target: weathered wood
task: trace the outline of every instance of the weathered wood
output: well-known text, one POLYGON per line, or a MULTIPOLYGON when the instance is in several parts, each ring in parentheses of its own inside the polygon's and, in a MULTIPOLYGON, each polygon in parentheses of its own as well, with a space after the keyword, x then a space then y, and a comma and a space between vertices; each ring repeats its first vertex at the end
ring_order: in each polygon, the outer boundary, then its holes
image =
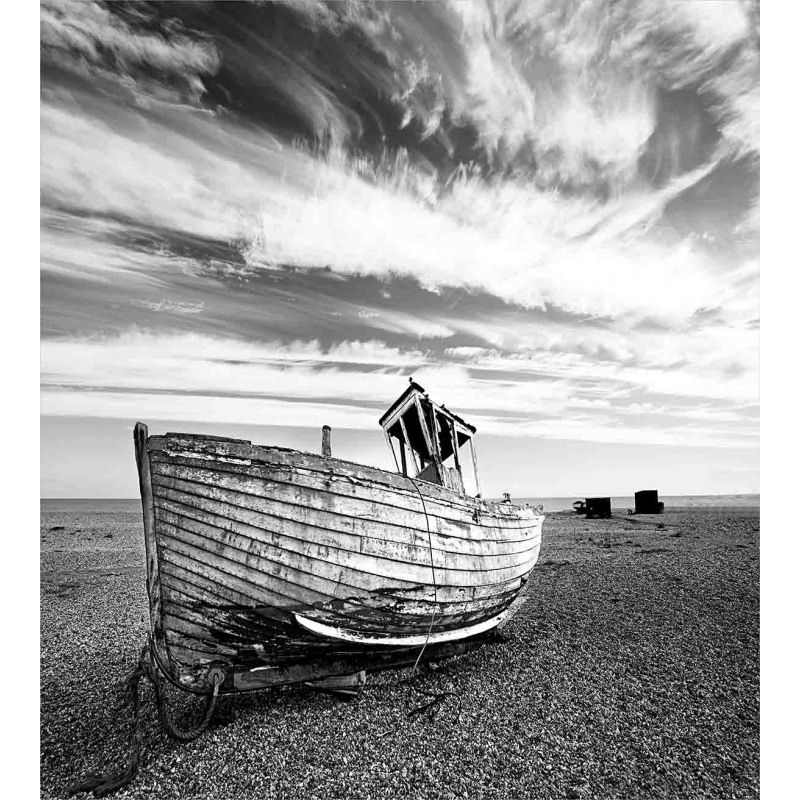
POLYGON ((237 473, 259 475, 259 468, 268 467, 291 474, 292 480, 307 477, 327 477, 338 492, 342 484, 349 482, 360 493, 368 493, 375 490, 383 494, 388 488, 390 496, 400 498, 405 496, 411 504, 419 489, 430 507, 432 515, 437 515, 439 508, 447 519, 467 521, 478 511, 483 518, 502 518, 503 527, 529 523, 536 516, 531 509, 486 501, 461 495, 444 487, 417 479, 413 483, 406 477, 337 459, 324 459, 320 456, 277 448, 256 447, 249 445, 237 447, 227 442, 221 444, 212 442, 205 446, 201 440, 179 441, 168 441, 161 437, 150 437, 152 462, 182 463, 182 459, 188 459, 195 464, 212 461, 215 469, 237 473))
POLYGON ((477 496, 481 497, 482 493, 476 452, 475 445, 473 438, 470 438, 469 442, 471 455, 476 483, 477 496))
MULTIPOLYGON (((239 583, 228 574, 219 575, 205 563, 201 565, 168 550, 163 553, 162 576, 165 586, 194 594, 200 599, 217 604, 230 604, 242 606, 276 608, 287 601, 287 591, 279 595, 246 582, 239 583)), ((480 608, 482 602, 515 595, 520 588, 522 579, 516 579, 478 587, 437 587, 437 602, 440 607, 446 609, 449 604, 480 608)), ((430 593, 428 587, 412 587, 411 589, 383 590, 381 595, 391 602, 397 600, 409 605, 415 601, 430 612, 430 593)), ((289 595, 299 603, 328 599, 332 596, 310 599, 310 594, 293 596, 289 595)))
MULTIPOLYGON (((512 604, 512 598, 507 598, 500 602, 486 602, 482 608, 457 614, 431 614, 406 614, 403 609, 388 604, 372 609, 365 604, 343 604, 337 603, 297 610, 295 617, 306 628, 304 621, 311 621, 351 635, 317 630, 315 634, 341 640, 364 644, 366 638, 374 638, 373 644, 383 644, 395 646, 412 646, 414 642, 403 639, 408 635, 419 635, 426 637, 430 634, 448 634, 447 640, 467 637, 470 633, 469 628, 487 621, 506 611, 512 604), (395 640, 378 642, 384 637, 391 637, 395 640)), ((433 609, 437 606, 432 600, 429 607, 433 609)), ((473 634, 481 632, 476 629, 473 634)), ((416 641, 421 645, 424 641, 416 641)))
MULTIPOLYGON (((242 690, 267 688, 329 676, 351 674, 362 669, 372 672, 413 665, 418 660, 422 663, 440 660, 457 655, 461 655, 493 641, 494 635, 490 632, 474 639, 431 646, 425 649, 420 656, 420 648, 410 648, 397 651, 353 653, 345 657, 324 662, 313 662, 272 669, 262 669, 234 674, 231 683, 234 689, 242 690)), ((223 689, 227 688, 223 683, 223 689)))
POLYGON ((321 452, 324 457, 331 457, 331 428, 327 425, 322 425, 322 443, 321 452))
POLYGON ((482 570, 515 564, 539 544, 540 536, 538 530, 522 540, 478 542, 432 533, 429 542, 426 533, 396 528, 362 519, 350 518, 350 525, 345 524, 348 518, 332 514, 326 510, 292 505, 283 513, 268 502, 250 495, 241 495, 234 490, 224 491, 208 483, 202 485, 174 478, 156 477, 155 481, 155 504, 182 514, 184 509, 193 509, 249 525, 257 529, 256 538, 284 547, 283 537, 310 544, 341 549, 349 553, 362 553, 378 555, 393 560, 426 565, 430 563, 430 549, 434 551, 435 562, 445 567, 482 570), (180 504, 180 508, 169 504, 180 504))
POLYGON ((422 468, 417 453, 411 445, 409 436, 404 418, 401 415, 400 419, 400 423, 403 434, 404 443, 403 441, 404 453, 407 445, 408 450, 411 454, 413 464, 414 464, 415 473, 419 473, 422 468))
MULTIPOLYGON (((161 659, 175 681, 194 691, 205 691, 208 665, 223 665, 228 690, 236 690, 232 676, 238 675, 241 689, 254 665, 276 662, 282 674, 268 679, 266 686, 297 680, 313 653, 321 676, 331 675, 332 664, 348 663, 344 675, 358 670, 343 648, 373 647, 363 662, 366 667, 390 661, 376 644, 407 651, 407 642, 444 637, 463 638, 508 614, 539 554, 542 517, 525 508, 500 506, 464 496, 440 486, 325 456, 251 445, 247 442, 180 434, 145 438, 151 527, 161 570, 158 596, 168 658, 161 659), (296 615, 311 624, 352 634, 355 642, 335 641, 301 631, 296 615)), ((426 450, 435 463, 438 447, 421 416, 426 450)), ((457 428, 449 429, 457 447, 457 428)))
POLYGON ((385 433, 386 442, 392 454, 395 464, 396 469, 399 471, 400 469, 400 465, 398 462, 397 457, 392 441, 391 436, 387 433, 385 433))
POLYGON ((504 619, 505 613, 470 625, 450 630, 432 630, 426 633, 421 629, 417 632, 407 632, 403 635, 393 635, 388 632, 377 634, 357 628, 337 627, 300 614, 296 615, 301 626, 319 636, 332 639, 369 645, 398 646, 423 646, 427 643, 437 644, 465 638, 483 633, 497 626, 504 619))
MULTIPOLYGON (((254 446, 247 443, 221 442, 205 442, 201 439, 189 439, 152 436, 150 440, 151 459, 156 460, 155 453, 162 452, 172 457, 182 455, 244 466, 266 464, 298 471, 305 470, 337 476, 345 480, 353 479, 390 487, 400 492, 410 493, 414 491, 407 479, 402 476, 340 459, 325 459, 321 456, 275 447, 254 446)), ((476 507, 480 507, 488 514, 491 506, 498 512, 497 504, 489 504, 464 497, 434 483, 420 483, 419 487, 425 497, 440 501, 456 509, 461 509, 470 515, 476 507)))
MULTIPOLYGON (((175 536, 178 529, 204 538, 210 552, 226 553, 225 558, 241 561, 256 575, 270 562, 295 568, 312 576, 327 578, 347 589, 374 591, 384 586, 412 586, 431 583, 431 566, 395 560, 359 551, 354 551, 276 535, 231 518, 234 513, 216 515, 187 507, 181 511, 182 520, 175 519, 174 504, 162 514, 159 510, 159 533, 175 536)), ((470 568, 444 558, 442 566, 435 564, 438 584, 444 586, 478 586, 519 577, 530 571, 539 549, 536 545, 525 553, 497 557, 506 560, 498 565, 489 562, 482 568, 470 568)), ((158 500, 160 510, 166 501, 158 500)), ((465 559, 478 557, 460 556, 465 559)))
POLYGON ((450 433, 452 441, 454 462, 456 470, 461 474, 461 469, 458 451, 458 439, 454 421, 450 419, 450 433))
MULTIPOLYGON (((427 527, 415 487, 421 483, 407 478, 405 491, 397 491, 392 487, 380 486, 333 474, 264 466, 242 466, 221 462, 211 464, 208 460, 177 457, 166 458, 157 452, 151 460, 154 477, 171 476, 230 489, 268 500, 292 504, 305 508, 310 500, 331 513, 342 515, 346 518, 368 519, 417 531, 427 527)), ((468 539, 507 540, 512 530, 519 530, 523 536, 541 523, 541 518, 528 509, 526 516, 501 512, 513 507, 498 504, 486 509, 460 509, 428 497, 423 490, 428 518, 435 530, 447 528, 449 535, 468 539)))
POLYGON ((161 584, 159 570, 159 556, 156 538, 154 508, 148 442, 148 428, 142 423, 137 421, 133 433, 143 515, 146 568, 146 580, 149 608, 151 640, 159 655, 164 661, 168 661, 168 657, 162 611, 161 584))
POLYGON ((415 399, 415 407, 416 407, 421 429, 423 433, 423 437, 426 444, 428 458, 433 461, 436 452, 432 442, 428 425, 418 396, 415 399))

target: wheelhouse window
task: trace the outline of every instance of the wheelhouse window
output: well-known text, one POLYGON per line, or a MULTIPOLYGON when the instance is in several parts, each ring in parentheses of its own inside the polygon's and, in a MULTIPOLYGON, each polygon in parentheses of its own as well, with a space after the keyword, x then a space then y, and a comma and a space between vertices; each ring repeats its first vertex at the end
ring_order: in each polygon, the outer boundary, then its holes
POLYGON ((406 391, 381 418, 380 423, 383 427, 398 470, 402 474, 446 487, 463 494, 481 495, 473 436, 476 431, 474 427, 442 406, 433 403, 419 384, 412 383, 406 391))

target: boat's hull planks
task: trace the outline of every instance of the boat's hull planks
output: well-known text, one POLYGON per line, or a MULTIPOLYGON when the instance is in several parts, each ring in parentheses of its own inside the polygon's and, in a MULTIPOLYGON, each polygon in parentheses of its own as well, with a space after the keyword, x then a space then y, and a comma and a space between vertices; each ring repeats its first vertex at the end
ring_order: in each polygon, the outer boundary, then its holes
POLYGON ((179 434, 148 438, 145 426, 138 424, 135 434, 143 503, 154 652, 166 674, 184 688, 204 692, 208 687, 206 676, 212 666, 221 666, 227 677, 221 691, 256 688, 403 663, 419 652, 418 642, 432 641, 429 656, 456 649, 457 639, 486 637, 485 627, 512 610, 540 550, 542 516, 530 509, 489 503, 431 484, 333 458, 234 441, 179 434), (339 630, 339 640, 324 633, 339 630), (298 625, 297 616, 311 625, 298 625))

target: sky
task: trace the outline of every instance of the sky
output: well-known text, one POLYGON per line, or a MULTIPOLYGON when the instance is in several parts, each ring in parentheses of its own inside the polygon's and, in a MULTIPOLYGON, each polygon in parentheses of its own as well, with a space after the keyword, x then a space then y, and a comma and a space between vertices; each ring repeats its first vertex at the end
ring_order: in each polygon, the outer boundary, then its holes
POLYGON ((474 424, 484 495, 541 496, 629 495, 644 487, 670 495, 759 491, 759 25, 757 4, 740 0, 558 0, 415 3, 106 3, 42 0, 41 16, 41 493, 43 497, 134 497, 138 493, 131 430, 138 419, 157 432, 182 429, 318 451, 321 424, 333 426, 333 455, 390 469, 392 461, 377 419, 414 377, 435 399, 474 424))

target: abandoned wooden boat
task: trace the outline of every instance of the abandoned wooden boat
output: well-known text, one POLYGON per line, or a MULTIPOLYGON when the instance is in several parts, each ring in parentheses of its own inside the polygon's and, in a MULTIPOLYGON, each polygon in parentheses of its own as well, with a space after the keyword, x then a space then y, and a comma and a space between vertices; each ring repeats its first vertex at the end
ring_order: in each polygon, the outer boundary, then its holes
POLYGON ((323 455, 319 455, 218 437, 176 433, 149 436, 146 425, 137 422, 134 433, 144 518, 152 657, 166 677, 181 688, 200 693, 252 689, 415 662, 423 647, 430 658, 463 651, 509 617, 519 604, 523 588, 539 554, 543 516, 539 510, 481 499, 473 439, 475 428, 431 399, 413 382, 380 420, 398 469, 396 473, 330 457, 329 430, 323 432, 323 455))

